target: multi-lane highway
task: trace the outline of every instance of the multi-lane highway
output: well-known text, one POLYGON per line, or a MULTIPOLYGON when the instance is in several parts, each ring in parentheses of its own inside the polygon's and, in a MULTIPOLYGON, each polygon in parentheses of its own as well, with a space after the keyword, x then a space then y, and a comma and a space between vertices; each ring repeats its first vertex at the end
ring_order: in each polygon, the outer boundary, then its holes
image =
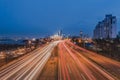
POLYGON ((79 47, 68 41, 64 41, 59 44, 59 72, 58 76, 59 74, 58 80, 120 80, 120 63, 111 59, 104 57, 95 53, 89 51, 85 49, 79 47))
POLYGON ((50 80, 54 79, 59 80, 120 80, 120 62, 118 62, 114 60, 103 56, 93 52, 87 50, 83 48, 77 46, 68 40, 65 40, 61 41, 55 41, 48 44, 43 47, 39 48, 36 50, 32 52, 5 65, 0 68, 0 80, 40 80, 38 79, 42 80, 44 77, 44 80, 50 80), (53 64, 54 59, 53 57, 57 58, 56 59, 56 64, 59 66, 55 69, 53 69, 52 65, 55 67, 53 64), (52 57, 50 57, 53 50, 55 46, 57 46, 56 50, 57 50, 52 57), (50 73, 50 71, 54 71, 55 70, 57 71, 53 72, 50 73), (43 71, 42 78, 41 76, 42 70, 43 71), (55 54, 57 54, 59 55, 55 57, 55 54), (47 61, 49 62, 47 65, 47 61), (49 68, 50 68, 52 69, 48 69, 49 68), (49 73, 48 75, 46 74, 49 73), (52 76, 55 75, 57 76, 52 76), (55 78, 50 78, 53 77, 55 78), (58 47, 57 45, 58 43, 58 47), (47 70, 51 70, 49 71, 47 70), (52 59, 49 59, 50 58, 52 59), (56 74, 53 74, 54 73, 56 74), (48 78, 45 78, 46 77, 48 78))
POLYGON ((35 51, 28 54, 8 64, 4 66, 0 69, 0 80, 36 80, 37 77, 40 73, 44 66, 48 60, 50 56, 52 51, 56 45, 57 45, 58 41, 54 42, 53 42, 48 45, 47 45, 41 49, 42 48, 35 50, 35 51))

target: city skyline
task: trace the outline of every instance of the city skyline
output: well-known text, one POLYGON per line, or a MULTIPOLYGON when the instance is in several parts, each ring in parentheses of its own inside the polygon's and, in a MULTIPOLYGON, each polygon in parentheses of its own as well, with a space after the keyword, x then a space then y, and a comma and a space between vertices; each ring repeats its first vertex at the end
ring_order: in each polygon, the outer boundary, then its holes
POLYGON ((112 14, 116 16, 117 18, 117 32, 120 31, 119 24, 120 26, 120 18, 119 13, 120 15, 119 8, 119 3, 120 1, 114 1, 107 0, 95 1, 97 0, 89 1, 90 0, 81 1, 77 0, 77 1, 68 0, 54 1, 56 0, 48 1, 50 0, 44 1, 37 1, 39 0, 33 1, 32 0, 30 1, 26 0, 25 2, 24 0, 18 1, 14 0, 10 1, 5 0, 1 0, 0 3, 0 28, 1 26, 0 32, 0 36, 13 35, 11 36, 15 35, 26 36, 24 35, 33 36, 40 36, 42 37, 47 35, 51 35, 55 33, 60 30, 67 34, 79 35, 79 32, 82 31, 92 37, 93 35, 93 30, 95 27, 98 21, 102 20, 106 14, 112 14), (108 2, 108 1, 109 1, 109 5, 108 2))

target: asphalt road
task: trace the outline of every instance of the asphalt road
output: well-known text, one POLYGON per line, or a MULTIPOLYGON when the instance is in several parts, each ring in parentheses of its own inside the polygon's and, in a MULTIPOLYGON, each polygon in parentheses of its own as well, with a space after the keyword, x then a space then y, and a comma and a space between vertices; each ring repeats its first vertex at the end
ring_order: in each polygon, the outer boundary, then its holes
POLYGON ((56 42, 53 42, 47 45, 41 49, 41 48, 38 49, 33 52, 30 53, 10 63, 4 66, 0 69, 0 80, 36 80, 37 77, 40 73, 46 63, 51 55, 51 53, 55 46, 57 45, 58 41, 54 41, 56 42))
POLYGON ((120 63, 111 59, 105 57, 92 52, 82 48, 75 45, 69 41, 64 41, 59 44, 59 73, 58 73, 59 75, 58 80, 120 80, 120 63))
MULTIPOLYGON (((58 79, 56 80, 120 80, 120 62, 118 62, 114 60, 103 56, 93 52, 87 50, 83 48, 79 47, 67 40, 63 40, 65 41, 58 41, 52 42, 41 48, 39 48, 36 50, 32 52, 5 65, 0 68, 0 80, 37 80, 39 75, 39 78, 40 80, 44 79, 40 76, 41 71, 43 70, 44 73, 51 72, 46 70, 58 70, 56 71, 55 71, 58 77, 58 79), (58 68, 56 69, 42 69, 46 66, 45 65, 48 61, 50 59, 51 53, 53 50, 55 46, 57 46, 58 43, 58 57, 57 55, 58 68)), ((53 75, 52 74, 48 73, 50 74, 42 77, 49 77, 51 78, 44 78, 45 79, 43 80, 48 80, 54 79, 49 75, 53 75)), ((53 66, 49 64, 50 65, 46 65, 47 68, 49 68, 53 66)), ((50 61, 52 62, 52 57, 50 61)), ((53 78, 56 79, 56 75, 55 78, 53 78)))

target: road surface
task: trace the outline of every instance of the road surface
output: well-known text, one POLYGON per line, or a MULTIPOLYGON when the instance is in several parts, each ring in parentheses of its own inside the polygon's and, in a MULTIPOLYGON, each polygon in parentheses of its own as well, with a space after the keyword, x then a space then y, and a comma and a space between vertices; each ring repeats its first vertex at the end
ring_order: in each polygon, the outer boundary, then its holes
POLYGON ((111 59, 105 57, 89 51, 80 47, 79 47, 75 45, 69 41, 64 41, 59 44, 59 69, 58 73, 59 75, 58 80, 120 80, 120 63, 111 59))
POLYGON ((120 80, 120 62, 118 62, 114 60, 103 56, 93 52, 87 50, 83 48, 77 46, 68 40, 62 40, 64 41, 59 41, 51 42, 51 43, 28 54, 11 62, 0 68, 0 80, 56 80, 54 79, 59 80, 120 80), (55 55, 57 54, 53 53, 54 55, 55 56, 51 56, 51 52, 52 52, 55 46, 57 46, 57 50, 58 55, 56 57, 55 55), (53 65, 56 64, 58 65, 53 65), (58 47, 57 45, 58 43, 58 47), (45 78, 46 77, 48 78, 45 78))
POLYGON ((41 49, 42 48, 35 50, 35 51, 28 54, 12 62, 7 65, 3 66, 0 70, 0 80, 36 80, 37 77, 40 73, 46 63, 51 55, 51 53, 55 46, 57 45, 58 41, 54 42, 53 42, 41 49))

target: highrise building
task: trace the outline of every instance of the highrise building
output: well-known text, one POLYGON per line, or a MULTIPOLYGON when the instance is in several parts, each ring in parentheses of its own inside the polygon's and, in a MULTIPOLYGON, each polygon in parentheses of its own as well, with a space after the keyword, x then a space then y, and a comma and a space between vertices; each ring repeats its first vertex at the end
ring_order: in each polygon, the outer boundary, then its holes
POLYGON ((104 20, 98 23, 95 28, 94 31, 94 39, 105 39, 110 38, 111 39, 116 38, 117 34, 116 35, 117 24, 117 20, 115 16, 110 15, 106 15, 104 20))
POLYGON ((58 33, 59 36, 62 36, 62 30, 59 30, 58 33))

